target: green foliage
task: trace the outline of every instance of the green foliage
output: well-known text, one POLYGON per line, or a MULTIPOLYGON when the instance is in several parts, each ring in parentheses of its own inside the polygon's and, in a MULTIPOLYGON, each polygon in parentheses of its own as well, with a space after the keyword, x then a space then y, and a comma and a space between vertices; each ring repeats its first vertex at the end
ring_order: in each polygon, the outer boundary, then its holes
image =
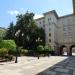
POLYGON ((13 56, 12 56, 8 54, 9 52, 9 50, 5 48, 1 48, 0 51, 0 59, 3 61, 12 60, 13 56))
POLYGON ((53 49, 47 45, 44 46, 44 51, 53 51, 53 49))
POLYGON ((42 45, 38 45, 40 46, 37 46, 37 51, 44 51, 44 49, 42 45))
POLYGON ((20 52, 21 55, 26 55, 28 52, 28 50, 26 49, 21 49, 20 52))
POLYGON ((0 55, 4 55, 8 54, 8 52, 9 50, 5 48, 1 48, 0 51, 0 55))
POLYGON ((1 48, 0 51, 0 58, 3 58, 1 59, 6 58, 4 57, 9 54, 8 53, 9 50, 5 48, 1 48))
POLYGON ((44 51, 50 51, 50 49, 47 45, 45 46, 44 47, 44 51))
POLYGON ((6 34, 5 39, 14 39, 15 35, 14 33, 15 33, 14 25, 13 22, 11 22, 9 28, 7 30, 6 34))
POLYGON ((16 50, 16 45, 14 41, 15 40, 2 40, 2 42, 0 42, 0 48, 5 48, 9 50, 16 50))
POLYGON ((32 48, 37 49, 37 44, 36 39, 38 39, 38 37, 42 40, 41 44, 43 45, 45 42, 45 33, 43 29, 42 28, 38 28, 36 24, 34 18, 33 20, 34 14, 35 13, 29 13, 28 11, 24 14, 17 15, 16 19, 17 18, 16 24, 14 27, 12 22, 10 25, 10 28, 9 26, 7 33, 8 31, 7 35, 8 39, 12 39, 13 38, 18 46, 22 46, 24 48, 32 50, 31 49, 33 50, 34 49, 32 48), (17 36, 14 36, 18 31, 20 32, 17 34, 17 36))
POLYGON ((4 38, 6 35, 6 29, 2 28, 0 28, 0 38, 4 38))
MULTIPOLYGON (((16 16, 17 19, 16 24, 15 26, 13 23, 14 22, 11 22, 9 27, 8 27, 6 35, 6 39, 11 39, 15 40, 15 43, 20 47, 21 46, 26 49, 30 50, 34 50, 32 51, 36 50, 38 45, 43 45, 44 47, 45 43, 45 33, 44 29, 37 27, 35 20, 33 19, 34 15, 34 13, 30 12, 27 11, 25 14, 21 14, 16 16), (36 42, 36 41, 39 37, 42 41, 40 42, 36 42), (16 37, 15 34, 17 33, 18 33, 16 37)), ((8 46, 7 44, 7 46, 6 49, 8 46)))

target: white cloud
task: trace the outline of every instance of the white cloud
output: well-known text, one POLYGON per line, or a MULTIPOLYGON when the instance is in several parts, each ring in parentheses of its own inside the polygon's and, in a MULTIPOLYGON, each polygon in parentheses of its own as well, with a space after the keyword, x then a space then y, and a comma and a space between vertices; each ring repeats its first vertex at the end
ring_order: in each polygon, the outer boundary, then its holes
POLYGON ((43 17, 43 15, 37 14, 35 14, 34 19, 36 19, 42 17, 43 17))
POLYGON ((21 11, 24 11, 24 8, 21 8, 21 11))
POLYGON ((8 14, 12 15, 16 15, 19 14, 19 11, 15 10, 12 10, 8 11, 8 14))

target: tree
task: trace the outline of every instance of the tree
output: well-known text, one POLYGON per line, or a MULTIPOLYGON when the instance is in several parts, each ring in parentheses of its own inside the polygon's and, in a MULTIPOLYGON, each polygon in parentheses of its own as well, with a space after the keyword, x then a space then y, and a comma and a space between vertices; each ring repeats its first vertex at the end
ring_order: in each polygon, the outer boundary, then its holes
POLYGON ((11 22, 9 28, 7 30, 6 34, 5 39, 14 39, 14 26, 13 22, 11 22))
POLYGON ((42 41, 40 42, 39 43, 43 45, 45 45, 45 33, 43 29, 42 28, 38 28, 36 24, 34 18, 33 20, 34 15, 35 14, 30 12, 29 14, 28 10, 25 14, 21 14, 16 16, 17 20, 15 25, 14 26, 13 22, 11 22, 9 28, 7 29, 6 38, 7 39, 14 39, 16 44, 18 45, 16 46, 19 46, 29 50, 36 50, 38 45, 36 41, 39 37, 42 41))
POLYGON ((6 37, 6 31, 8 31, 4 28, 1 28, 0 26, 0 38, 4 39, 5 35, 6 37))
POLYGON ((33 18, 34 17, 34 13, 32 13, 26 12, 26 14, 22 14, 17 16, 17 20, 15 28, 15 33, 19 30, 20 31, 18 37, 16 37, 16 40, 18 40, 18 43, 16 43, 20 46, 23 46, 23 48, 32 49, 36 49, 37 47, 37 45, 36 38, 37 40, 39 36, 40 37, 42 41, 41 45, 43 43, 45 43, 45 34, 43 29, 42 28, 38 28, 33 18))

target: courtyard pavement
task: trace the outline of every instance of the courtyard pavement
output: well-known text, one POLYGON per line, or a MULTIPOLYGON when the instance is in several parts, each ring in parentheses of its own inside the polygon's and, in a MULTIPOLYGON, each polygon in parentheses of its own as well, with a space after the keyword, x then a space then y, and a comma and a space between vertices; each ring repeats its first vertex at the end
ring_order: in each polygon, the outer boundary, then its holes
POLYGON ((71 57, 61 56, 52 56, 48 57, 40 57, 39 61, 36 57, 19 57, 18 59, 18 63, 14 63, 14 61, 12 62, 8 62, 0 63, 0 75, 75 75, 75 57, 71 57))

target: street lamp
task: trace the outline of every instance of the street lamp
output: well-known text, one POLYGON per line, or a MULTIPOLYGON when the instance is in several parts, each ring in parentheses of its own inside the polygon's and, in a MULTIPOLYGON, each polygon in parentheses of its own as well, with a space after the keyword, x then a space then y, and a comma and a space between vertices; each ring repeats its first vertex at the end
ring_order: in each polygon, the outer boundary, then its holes
MULTIPOLYGON (((42 40, 38 37, 39 38, 35 41, 39 43, 40 42, 42 42, 42 40)), ((38 43, 38 45, 39 45, 39 44, 38 43)))
MULTIPOLYGON (((43 42, 42 41, 38 36, 38 39, 36 41, 38 44, 39 46, 39 42, 43 42)), ((39 53, 38 55, 38 60, 39 58, 39 53)))
MULTIPOLYGON (((18 61, 18 46, 17 44, 16 51, 16 56, 15 63, 19 62, 18 61)), ((20 30, 19 30, 15 33, 15 37, 18 37, 20 32, 20 30)), ((17 42, 18 44, 18 40, 17 38, 17 42)))

